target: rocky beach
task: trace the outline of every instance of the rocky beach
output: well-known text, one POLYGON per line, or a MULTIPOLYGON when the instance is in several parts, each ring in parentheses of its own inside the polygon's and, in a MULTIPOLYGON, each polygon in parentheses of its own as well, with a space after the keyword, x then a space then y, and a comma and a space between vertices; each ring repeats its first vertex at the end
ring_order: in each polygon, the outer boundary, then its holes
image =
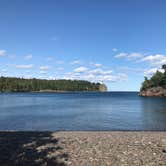
POLYGON ((123 165, 144 165, 149 166, 166 165, 166 132, 125 132, 113 131, 111 132, 0 132, 0 160, 1 166, 28 166, 32 165, 36 166, 40 165, 44 166, 65 165, 93 166, 110 165, 114 166, 123 165))

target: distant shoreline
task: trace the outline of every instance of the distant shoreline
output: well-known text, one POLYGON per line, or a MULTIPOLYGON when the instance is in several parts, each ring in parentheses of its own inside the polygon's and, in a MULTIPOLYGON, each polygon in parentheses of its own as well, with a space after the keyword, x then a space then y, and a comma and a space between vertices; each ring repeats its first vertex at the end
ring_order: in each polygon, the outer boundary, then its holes
POLYGON ((59 91, 54 90, 52 91, 14 91, 4 92, 0 92, 1 93, 73 93, 82 92, 87 93, 85 92, 90 93, 88 92, 93 93, 97 92, 101 93, 105 93, 111 92, 113 91, 61 91, 57 90, 59 91))
POLYGON ((13 92, 15 91, 4 92, 0 92, 1 93, 70 93, 71 92, 72 93, 77 92, 75 93, 80 92, 84 92, 87 93, 85 92, 89 93, 87 92, 94 93, 92 92, 96 93, 94 92, 105 93, 138 93, 139 95, 139 91, 63 91, 57 90, 54 90, 50 91, 17 91, 13 92))
POLYGON ((88 81, 82 80, 74 80, 60 79, 54 80, 40 79, 32 78, 30 79, 13 77, 2 77, 1 75, 0 80, 0 91, 3 92, 31 92, 35 91, 36 92, 40 91, 44 92, 71 91, 107 91, 107 86, 103 83, 96 83, 88 81))

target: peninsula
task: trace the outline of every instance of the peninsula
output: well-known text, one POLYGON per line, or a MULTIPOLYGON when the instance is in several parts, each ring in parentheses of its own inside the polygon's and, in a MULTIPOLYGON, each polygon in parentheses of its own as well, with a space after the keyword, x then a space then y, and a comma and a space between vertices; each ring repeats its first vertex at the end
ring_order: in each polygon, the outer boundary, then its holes
POLYGON ((56 80, 38 79, 35 78, 31 79, 20 78, 12 77, 0 77, 0 92, 56 92, 75 91, 107 91, 107 88, 105 84, 101 83, 95 83, 87 81, 81 80, 64 80, 66 79, 56 80))
POLYGON ((164 71, 163 73, 159 71, 157 71, 149 80, 146 76, 144 81, 144 83, 143 81, 142 86, 140 90, 140 96, 166 96, 166 65, 163 65, 162 68, 164 71))

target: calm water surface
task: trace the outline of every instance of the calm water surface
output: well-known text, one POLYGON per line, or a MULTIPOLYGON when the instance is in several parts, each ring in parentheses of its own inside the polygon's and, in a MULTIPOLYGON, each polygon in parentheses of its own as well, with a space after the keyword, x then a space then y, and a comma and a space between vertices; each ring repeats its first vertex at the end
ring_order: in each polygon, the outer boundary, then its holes
POLYGON ((166 130, 166 98, 156 97, 141 97, 135 92, 109 92, 103 93, 95 92, 91 93, 91 92, 86 93, 81 92, 77 93, 10 93, 0 94, 0 130, 53 130, 51 131, 60 130, 166 130))

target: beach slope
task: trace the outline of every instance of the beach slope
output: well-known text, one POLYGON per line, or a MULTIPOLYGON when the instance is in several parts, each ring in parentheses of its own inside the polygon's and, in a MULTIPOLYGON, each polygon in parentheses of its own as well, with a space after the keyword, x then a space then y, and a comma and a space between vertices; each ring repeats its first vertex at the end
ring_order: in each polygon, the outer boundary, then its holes
POLYGON ((40 165, 44 166, 63 165, 77 165, 81 166, 88 165, 96 165, 94 166, 109 165, 115 166, 122 165, 147 165, 151 166, 162 165, 166 165, 166 132, 0 132, 0 160, 1 166, 14 166, 18 165, 27 166, 35 165, 36 166, 40 165))

